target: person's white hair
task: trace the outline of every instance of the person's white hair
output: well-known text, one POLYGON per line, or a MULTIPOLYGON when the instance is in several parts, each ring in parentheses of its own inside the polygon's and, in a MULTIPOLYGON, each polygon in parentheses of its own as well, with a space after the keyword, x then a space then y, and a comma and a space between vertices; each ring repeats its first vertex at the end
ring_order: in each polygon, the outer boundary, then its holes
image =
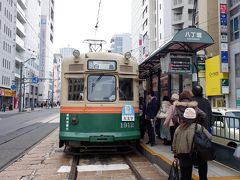
POLYGON ((171 97, 171 101, 172 100, 174 101, 179 100, 179 95, 175 93, 173 93, 171 97))

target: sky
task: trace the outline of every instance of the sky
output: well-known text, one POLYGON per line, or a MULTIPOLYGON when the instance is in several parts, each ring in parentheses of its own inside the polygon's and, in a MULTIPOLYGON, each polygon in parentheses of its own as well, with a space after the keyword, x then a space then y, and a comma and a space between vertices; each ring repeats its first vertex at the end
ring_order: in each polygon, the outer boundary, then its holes
POLYGON ((97 17, 99 4, 99 0, 55 0, 55 20, 54 24, 55 28, 54 34, 55 38, 54 45, 55 50, 65 47, 77 48, 81 52, 89 52, 88 44, 83 43, 84 39, 99 39, 107 41, 108 44, 103 45, 103 50, 109 49, 110 45, 110 41, 111 37, 115 34, 122 33, 131 33, 131 0, 101 0, 101 5, 99 15, 99 20, 98 27, 95 38, 95 26, 97 21, 97 17))

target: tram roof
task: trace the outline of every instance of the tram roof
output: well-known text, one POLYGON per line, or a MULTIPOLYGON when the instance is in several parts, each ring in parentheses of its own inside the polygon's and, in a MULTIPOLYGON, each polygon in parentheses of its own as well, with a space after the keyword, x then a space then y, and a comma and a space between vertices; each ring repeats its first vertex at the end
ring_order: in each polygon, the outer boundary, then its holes
POLYGON ((191 55, 213 44, 214 44, 213 38, 205 31, 199 28, 193 27, 189 27, 184 29, 183 29, 174 35, 174 37, 163 44, 150 55, 139 65, 140 67, 140 71, 145 71, 150 69, 156 65, 160 63, 160 59, 163 58, 169 53, 173 52, 185 55, 191 55))

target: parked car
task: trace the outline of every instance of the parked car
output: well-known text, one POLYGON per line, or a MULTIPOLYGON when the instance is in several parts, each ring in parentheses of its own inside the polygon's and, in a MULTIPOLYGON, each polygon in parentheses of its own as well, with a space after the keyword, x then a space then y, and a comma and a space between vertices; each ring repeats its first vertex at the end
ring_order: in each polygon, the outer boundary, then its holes
POLYGON ((224 145, 233 147, 235 148, 240 142, 240 109, 226 109, 220 108, 222 109, 214 109, 212 110, 213 114, 212 123, 212 127, 213 141, 224 145))

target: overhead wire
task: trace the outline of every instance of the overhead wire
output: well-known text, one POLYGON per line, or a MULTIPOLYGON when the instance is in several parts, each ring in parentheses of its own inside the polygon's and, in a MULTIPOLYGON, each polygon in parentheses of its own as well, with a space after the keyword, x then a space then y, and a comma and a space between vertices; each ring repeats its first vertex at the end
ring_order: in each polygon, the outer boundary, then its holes
POLYGON ((101 0, 99 0, 99 4, 98 8, 97 19, 95 27, 95 38, 96 40, 96 35, 98 27, 99 21, 99 17, 101 5, 101 0))

